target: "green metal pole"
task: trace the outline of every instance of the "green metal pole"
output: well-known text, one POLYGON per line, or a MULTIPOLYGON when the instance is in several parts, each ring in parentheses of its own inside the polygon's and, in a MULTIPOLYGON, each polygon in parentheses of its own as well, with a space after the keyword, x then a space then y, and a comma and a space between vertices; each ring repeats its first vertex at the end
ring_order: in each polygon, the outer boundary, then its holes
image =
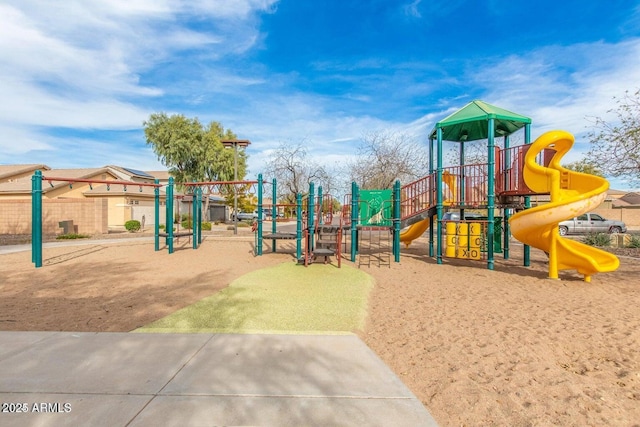
POLYGON ((394 185, 393 210, 393 220, 394 224, 393 241, 393 247, 394 257, 395 262, 400 262, 400 233, 401 211, 400 207, 401 187, 400 182, 401 181, 397 180, 394 185))
POLYGON ((32 177, 32 262, 34 262, 36 268, 42 267, 43 248, 42 247, 42 172, 37 169, 32 177))
POLYGON ((174 181, 173 177, 170 177, 168 182, 167 193, 167 210, 168 214, 167 219, 167 243, 169 255, 173 253, 173 243, 174 209, 173 203, 174 191, 174 181))
MULTIPOLYGON (((272 234, 276 235, 277 229, 277 210, 276 206, 277 194, 277 185, 276 178, 273 178, 272 183, 272 215, 271 228, 272 234)), ((272 250, 275 254, 276 250, 276 239, 272 239, 272 250)))
POLYGON ((312 181, 309 185, 309 189, 308 210, 307 214, 308 216, 309 242, 309 246, 308 250, 313 251, 315 246, 314 243, 314 233, 315 229, 314 218, 315 203, 314 184, 312 181))
POLYGON ((169 208, 170 204, 168 194, 169 196, 168 183, 165 189, 165 246, 168 248, 169 243, 168 234, 170 226, 172 227, 172 222, 169 222, 171 214, 169 208))
MULTIPOLYGON (((503 253, 504 259, 509 259, 510 230, 509 222, 510 212, 510 208, 503 209, 503 227, 504 231, 503 240, 503 253)), ((504 150, 503 163, 503 188, 507 189, 508 179, 507 175, 507 171, 511 163, 510 152, 509 150, 510 146, 510 139, 507 134, 504 138, 504 150)))
POLYGON ((488 256, 487 263, 487 267, 490 271, 494 269, 494 221, 495 199, 495 142, 494 133, 495 119, 491 118, 488 121, 488 196, 487 194, 488 204, 487 209, 488 209, 487 250, 488 256))
POLYGON ((296 259, 299 260, 302 258, 302 252, 301 248, 302 238, 302 196, 299 192, 296 195, 296 259))
POLYGON ((351 261, 355 263, 357 251, 357 235, 358 213, 358 187, 356 183, 352 181, 352 189, 351 196, 352 194, 351 207, 351 261))
MULTIPOLYGON (((429 192, 428 196, 429 204, 430 209, 434 205, 433 194, 433 188, 431 188, 433 183, 432 176, 434 172, 433 159, 434 143, 434 139, 430 137, 429 142, 429 182, 428 190, 429 192)), ((429 235, 429 256, 432 257, 434 256, 434 217, 433 214, 430 218, 429 235)))
MULTIPOLYGON (((159 251, 159 237, 160 207, 159 209, 160 200, 159 193, 160 191, 157 185, 154 189, 154 219, 155 223, 154 232, 154 247, 155 251, 159 251)), ((159 180, 155 178, 154 183, 159 186, 159 180)))
POLYGON ((460 215, 460 219, 464 221, 464 209, 466 204, 466 200, 465 189, 466 188, 465 181, 466 180, 465 173, 465 167, 464 169, 465 161, 465 142, 460 142, 460 155, 459 159, 460 171, 460 183, 458 191, 459 193, 459 199, 461 204, 460 215))
POLYGON ((31 194, 32 198, 31 209, 31 227, 32 231, 31 235, 32 249, 32 263, 36 262, 35 236, 36 232, 34 226, 36 214, 36 207, 35 209, 36 203, 35 197, 36 191, 36 186, 35 182, 37 178, 37 171, 35 171, 31 179, 32 181, 32 187, 31 194))
MULTIPOLYGON (((272 228, 272 233, 276 234, 277 228, 277 220, 279 212, 276 205, 277 195, 277 182, 276 178, 273 178, 272 183, 272 215, 271 213, 272 221, 271 220, 272 228)), ((296 206, 297 204, 297 200, 298 194, 296 194, 296 206)), ((273 244, 275 245, 275 238, 273 244)), ((274 250, 275 252, 275 246, 274 250)))
POLYGON ((318 222, 319 226, 323 224, 323 191, 322 186, 318 186, 318 222))
MULTIPOLYGON (((202 211, 203 203, 203 192, 202 188, 198 188, 198 207, 199 205, 198 214, 198 224, 197 222, 198 228, 198 244, 199 246, 202 242, 202 233, 203 213, 202 215, 203 209, 202 211)), ((208 193, 206 197, 209 197, 208 193)))
POLYGON ((35 171, 31 179, 32 183, 31 195, 32 199, 31 208, 31 227, 32 231, 31 235, 32 251, 32 263, 35 263, 36 259, 35 242, 35 230, 34 225, 36 213, 35 208, 35 198, 36 186, 35 188, 36 173, 39 171, 35 171))
MULTIPOLYGON (((524 247, 524 266, 530 266, 530 246, 525 244, 524 247)), ((525 144, 531 144, 531 125, 526 123, 525 128, 525 144)), ((525 209, 529 209, 531 207, 530 196, 525 196, 524 201, 524 205, 525 209)))
MULTIPOLYGON (((261 257, 263 250, 262 252, 263 238, 263 220, 262 222, 263 214, 263 194, 264 188, 263 175, 258 173, 258 205, 257 234, 256 255, 261 257)), ((273 250, 275 253, 275 244, 273 250)))
POLYGON ((198 209, 197 205, 198 199, 197 195, 198 191, 198 188, 194 186, 192 192, 192 225, 191 223, 192 231, 192 248, 197 250, 197 233, 198 213, 198 209))
POLYGON ((437 159, 436 182, 436 207, 438 220, 437 227, 437 239, 436 243, 437 247, 437 264, 442 264, 442 225, 441 220, 443 216, 443 180, 442 182, 443 174, 443 166, 442 143, 442 131, 441 127, 437 127, 437 159))

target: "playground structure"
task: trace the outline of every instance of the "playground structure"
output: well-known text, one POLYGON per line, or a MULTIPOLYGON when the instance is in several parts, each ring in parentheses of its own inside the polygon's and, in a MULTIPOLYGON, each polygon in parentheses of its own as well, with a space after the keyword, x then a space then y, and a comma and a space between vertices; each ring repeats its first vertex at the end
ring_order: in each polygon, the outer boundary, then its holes
MULTIPOLYGON (((577 270, 589 282, 593 273, 612 271, 618 268, 620 262, 614 255, 559 236, 558 223, 595 208, 603 201, 609 183, 602 178, 570 171, 560 166, 560 159, 573 145, 573 137, 566 132, 557 131, 544 134, 532 145, 530 138, 531 119, 480 101, 473 101, 438 123, 430 134, 429 149, 429 174, 400 188, 400 210, 392 216, 394 242, 392 250, 399 262, 399 245, 396 238, 407 246, 428 230, 429 236, 429 256, 436 258, 437 264, 443 264, 443 258, 451 257, 486 261, 488 269, 494 270, 495 253, 502 252, 504 259, 510 258, 510 233, 524 244, 523 257, 525 266, 530 266, 530 245, 549 253, 549 278, 558 278, 558 270, 577 270), (487 163, 465 164, 465 142, 487 140, 487 163), (459 165, 444 167, 443 162, 443 144, 444 140, 460 143, 459 165), (530 196, 545 194, 551 195, 551 203, 531 209, 530 196), (524 129, 524 145, 510 147, 510 134, 524 129), (469 209, 486 211, 486 216, 466 221, 464 211, 469 209), (443 214, 447 209, 459 209, 459 221, 443 220, 443 214), (504 138, 502 148, 496 145, 496 137, 504 138), (501 216, 495 216, 496 209, 502 212, 501 216), (519 212, 511 217, 513 211, 519 212)), ((361 203, 356 184, 346 199, 350 202, 352 223, 352 262, 357 254, 358 232, 367 226, 356 213, 361 203)), ((381 218, 383 223, 390 218, 381 218)))
POLYGON ((549 253, 549 278, 558 278, 558 270, 577 270, 589 282, 593 273, 613 271, 619 267, 619 260, 613 255, 558 236, 557 223, 595 208, 603 201, 609 184, 601 178, 568 170, 560 166, 560 160, 573 145, 573 136, 563 131, 548 132, 530 143, 531 119, 480 101, 473 101, 435 125, 429 137, 429 174, 403 186, 397 181, 392 190, 361 189, 353 182, 351 194, 346 195, 341 214, 334 219, 331 196, 310 184, 308 195, 296 194, 296 204, 277 204, 276 179, 272 181, 272 204, 263 205, 264 182, 260 174, 257 181, 195 182, 182 184, 192 198, 191 231, 174 231, 173 177, 166 187, 166 224, 164 233, 159 230, 159 183, 87 180, 44 176, 38 170, 32 178, 32 259, 37 268, 42 265, 42 181, 77 182, 124 186, 155 187, 155 251, 159 250, 160 237, 164 237, 169 253, 173 252, 174 237, 190 236, 195 250, 202 241, 202 207, 203 187, 208 187, 211 192, 240 185, 257 188, 257 218, 255 226, 255 255, 262 256, 264 240, 271 240, 271 252, 276 252, 278 240, 296 240, 296 259, 305 266, 319 257, 335 256, 340 267, 343 244, 345 253, 349 239, 351 262, 360 257, 360 265, 371 265, 372 256, 376 257, 380 265, 400 261, 400 244, 407 246, 428 231, 428 255, 441 265, 446 257, 486 261, 487 269, 494 270, 495 253, 502 253, 505 260, 510 257, 510 233, 524 244, 524 266, 530 266, 530 245, 549 253), (465 142, 487 140, 487 163, 465 164, 465 142), (445 167, 443 163, 443 140, 459 143, 459 165, 445 167), (278 230, 279 215, 285 212, 290 219, 295 213, 296 232, 278 230), (551 203, 531 209, 530 196, 544 194, 551 195, 551 203), (524 129, 524 145, 510 147, 510 134, 524 129), (465 217, 465 210, 485 211, 486 215, 469 221, 465 217), (444 212, 451 209, 459 210, 459 220, 444 220, 444 212), (263 233, 266 209, 270 210, 272 225, 269 233, 263 233), (496 146, 496 138, 502 138, 502 147, 496 146))
POLYGON ((609 184, 605 179, 592 175, 572 171, 560 166, 560 160, 572 147, 574 140, 572 135, 563 131, 552 131, 541 136, 532 145, 525 157, 524 178, 528 186, 541 193, 551 193, 551 203, 517 213, 510 220, 513 235, 522 242, 543 250, 549 254, 549 278, 558 279, 558 270, 573 269, 584 275, 584 281, 589 282, 592 274, 599 272, 608 272, 616 270, 619 266, 618 258, 610 253, 576 241, 561 237, 558 232, 558 222, 586 213, 601 204, 605 197, 609 184), (546 168, 535 162, 535 157, 538 152, 552 147, 556 152, 546 168))
POLYGON ((255 254, 260 257, 263 253, 263 244, 265 240, 270 240, 272 253, 277 251, 277 240, 296 240, 296 258, 300 264, 307 266, 321 256, 326 264, 329 257, 335 256, 339 267, 341 266, 341 243, 343 226, 341 217, 337 218, 336 224, 333 215, 333 197, 329 194, 323 194, 322 187, 319 187, 316 195, 314 183, 310 183, 308 193, 304 195, 300 193, 295 195, 296 204, 277 204, 277 183, 274 178, 272 182, 272 205, 266 205, 266 209, 271 209, 271 232, 264 234, 263 224, 266 220, 265 207, 262 201, 262 186, 261 175, 259 175, 258 217, 256 221, 256 247, 255 254), (288 220, 295 215, 296 227, 296 232, 278 230, 277 224, 288 220), (288 211, 287 218, 279 219, 280 210, 288 211))

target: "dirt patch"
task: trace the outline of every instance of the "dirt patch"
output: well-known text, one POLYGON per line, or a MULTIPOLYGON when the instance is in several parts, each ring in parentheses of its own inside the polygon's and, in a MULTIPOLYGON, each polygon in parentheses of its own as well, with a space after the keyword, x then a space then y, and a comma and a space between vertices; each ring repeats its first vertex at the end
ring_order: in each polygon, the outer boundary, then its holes
MULTIPOLYGON (((532 267, 522 267, 522 246, 513 248, 511 260, 497 260, 494 272, 487 270, 484 263, 447 259, 442 266, 426 255, 426 243, 420 240, 403 252, 401 263, 362 269, 377 280, 369 301, 369 314, 365 330, 358 334, 383 359, 428 408, 441 426, 484 426, 583 425, 633 426, 640 416, 640 260, 624 257, 617 272, 594 275, 591 283, 584 283, 575 272, 561 272, 561 280, 547 280, 547 260, 543 253, 533 250, 532 267)), ((293 262, 293 243, 288 243, 288 253, 253 256, 253 240, 209 236, 196 251, 184 240, 172 255, 153 251, 153 242, 113 243, 44 249, 44 268, 33 269, 30 252, 0 255, 0 330, 131 331, 225 288, 231 281, 245 273, 284 262, 293 262)))

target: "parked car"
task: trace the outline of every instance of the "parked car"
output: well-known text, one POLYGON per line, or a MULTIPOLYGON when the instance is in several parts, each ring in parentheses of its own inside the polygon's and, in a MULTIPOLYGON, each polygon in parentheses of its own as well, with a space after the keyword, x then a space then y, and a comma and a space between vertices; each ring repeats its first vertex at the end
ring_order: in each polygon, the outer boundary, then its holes
MULTIPOLYGON (((446 212, 443 216, 443 221, 459 221, 460 219, 460 213, 458 212, 446 212)), ((477 213, 469 212, 465 212, 464 215, 464 219, 467 220, 479 220, 483 218, 486 218, 482 215, 477 213)))
MULTIPOLYGON (((237 215, 237 219, 241 221, 242 220, 248 220, 250 221, 258 218, 258 214, 256 209, 256 211, 250 212, 239 212, 237 215)), ((233 214, 232 213, 231 218, 233 220, 235 219, 235 215, 233 214)))
POLYGON ((602 217, 601 215, 593 213, 587 213, 572 219, 560 222, 559 225, 559 231, 560 235, 575 234, 597 232, 614 234, 627 232, 627 227, 623 222, 614 220, 608 220, 602 217))

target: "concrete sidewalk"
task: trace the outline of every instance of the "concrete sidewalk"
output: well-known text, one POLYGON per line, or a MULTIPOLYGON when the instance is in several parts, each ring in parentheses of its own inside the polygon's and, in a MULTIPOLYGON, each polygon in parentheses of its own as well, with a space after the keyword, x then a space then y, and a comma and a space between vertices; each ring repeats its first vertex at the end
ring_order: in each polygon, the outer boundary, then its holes
POLYGON ((423 405, 376 355, 356 335, 261 335, 30 332, 0 332, 0 426, 213 426, 217 425, 296 426, 437 426, 423 405))

